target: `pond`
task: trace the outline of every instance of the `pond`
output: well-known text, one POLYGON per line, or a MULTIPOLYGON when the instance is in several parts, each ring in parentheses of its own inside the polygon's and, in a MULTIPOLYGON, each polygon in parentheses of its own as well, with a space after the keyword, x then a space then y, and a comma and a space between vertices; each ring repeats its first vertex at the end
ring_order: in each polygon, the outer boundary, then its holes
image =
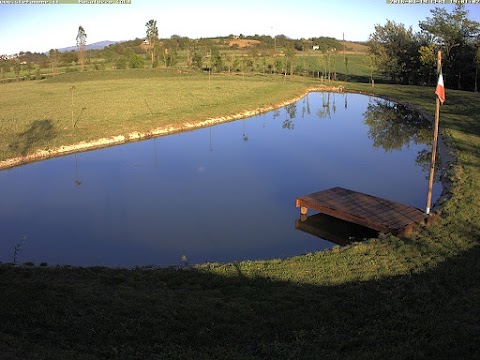
MULTIPOLYGON (((400 202, 423 209, 427 193, 431 129, 429 123, 400 105, 376 98, 355 94, 320 93, 316 92, 284 108, 247 119, 169 136, 47 160, 0 172, 0 186, 2 190, 2 205, 0 209, 0 262, 43 262, 53 265, 132 267, 152 265, 161 266, 230 261, 281 258, 332 248, 333 243, 297 229, 295 224, 300 215, 295 205, 295 197, 329 188, 339 186, 400 202)), ((345 225, 332 225, 343 229, 348 240, 359 240, 366 235, 357 229, 346 230, 345 225)), ((437 181, 434 186, 433 201, 439 197, 442 186, 437 181)))

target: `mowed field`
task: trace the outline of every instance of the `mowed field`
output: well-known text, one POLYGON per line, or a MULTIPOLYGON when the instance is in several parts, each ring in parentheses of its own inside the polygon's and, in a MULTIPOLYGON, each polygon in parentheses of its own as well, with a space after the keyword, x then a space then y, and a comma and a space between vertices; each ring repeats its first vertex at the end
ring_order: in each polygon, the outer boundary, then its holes
POLYGON ((45 80, 16 82, 0 85, 0 160, 31 154, 40 149, 50 149, 60 146, 107 137, 128 134, 132 132, 147 132, 160 127, 233 115, 277 105, 284 101, 298 97, 306 93, 307 89, 315 84, 314 79, 276 76, 217 74, 210 76, 205 73, 178 74, 173 71, 142 69, 108 71, 74 72, 45 80))

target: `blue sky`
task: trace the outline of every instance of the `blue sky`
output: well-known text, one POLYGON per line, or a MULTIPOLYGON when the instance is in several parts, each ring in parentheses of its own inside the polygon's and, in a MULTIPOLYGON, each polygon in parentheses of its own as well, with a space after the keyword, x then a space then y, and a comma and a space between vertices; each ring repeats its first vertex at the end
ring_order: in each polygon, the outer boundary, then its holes
MULTIPOLYGON (((146 30, 145 23, 151 19, 157 20, 160 37, 169 37, 173 35, 187 36, 193 38, 238 34, 251 35, 258 34, 275 35, 282 34, 292 38, 327 36, 341 39, 344 32, 346 40, 365 41, 374 30, 375 24, 385 24, 387 19, 410 26, 418 31, 418 22, 430 16, 434 5, 387 5, 385 0, 248 0, 237 1, 213 0, 177 0, 173 1, 157 0, 133 0, 131 5, 10 5, 0 4, 0 54, 12 54, 21 51, 44 52, 52 48, 61 48, 75 45, 78 26, 83 26, 87 34, 87 44, 105 40, 130 40, 136 38, 144 38, 146 30)), ((480 5, 467 5, 472 20, 480 21, 480 5)), ((453 5, 444 5, 450 12, 453 5)))

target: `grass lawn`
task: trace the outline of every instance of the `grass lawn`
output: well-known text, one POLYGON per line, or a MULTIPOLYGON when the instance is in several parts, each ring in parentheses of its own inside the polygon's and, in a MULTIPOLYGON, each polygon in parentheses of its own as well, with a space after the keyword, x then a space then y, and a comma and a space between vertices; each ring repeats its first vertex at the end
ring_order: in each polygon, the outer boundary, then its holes
POLYGON ((280 76, 211 75, 200 73, 180 74, 163 70, 138 69, 121 71, 73 72, 45 80, 9 83, 0 85, 0 161, 15 157, 29 155, 38 150, 52 149, 61 145, 67 145, 135 132, 148 132, 156 128, 236 114, 274 106, 302 95, 314 84, 313 79, 290 78, 286 80, 280 76))
MULTIPOLYGON (((409 237, 400 238, 389 235, 341 248, 292 258, 222 264, 207 264, 190 268, 145 269, 65 268, 0 265, 0 359, 263 359, 479 359, 480 353, 480 185, 480 94, 447 90, 447 101, 441 110, 441 129, 449 138, 457 160, 447 172, 452 183, 450 200, 443 206, 441 219, 429 228, 420 227, 409 237)), ((232 98, 220 90, 217 99, 205 95, 206 104, 219 104, 200 111, 204 117, 240 111, 256 97, 257 104, 285 100, 305 90, 311 84, 271 80, 271 86, 253 77, 245 81, 244 97, 249 99, 227 107, 232 98)), ((350 91, 373 92, 409 103, 432 115, 434 111, 433 88, 386 85, 378 85, 373 89, 364 84, 342 83, 350 91)), ((100 96, 102 82, 63 82, 66 78, 36 84, 49 96, 68 105, 69 87, 75 83, 79 106, 92 107, 85 87, 100 96)), ((140 123, 150 113, 144 104, 146 99, 156 117, 180 122, 182 117, 168 118, 167 111, 175 111, 175 104, 163 104, 153 96, 134 94, 138 110, 129 112, 119 123, 140 123)), ((111 87, 112 91, 123 83, 127 92, 133 85, 150 90, 157 81, 125 79, 111 87)), ((205 79, 194 75, 185 78, 196 98, 202 98, 200 87, 205 91, 205 79)), ((70 132, 68 110, 63 118, 47 115, 59 132, 70 132)), ((85 126, 85 132, 103 116, 90 112, 78 121, 78 132, 85 126)), ((2 110, 7 87, 18 93, 30 91, 19 84, 0 86, 2 110)), ((222 77, 212 90, 238 86, 243 82, 222 77)), ((175 88, 175 75, 170 79, 166 76, 159 83, 175 88)), ((114 98, 121 107, 119 95, 107 95, 107 109, 114 110, 108 103, 114 98)), ((40 106, 38 115, 49 108, 40 106)), ((105 79, 107 85, 116 79, 105 79)))

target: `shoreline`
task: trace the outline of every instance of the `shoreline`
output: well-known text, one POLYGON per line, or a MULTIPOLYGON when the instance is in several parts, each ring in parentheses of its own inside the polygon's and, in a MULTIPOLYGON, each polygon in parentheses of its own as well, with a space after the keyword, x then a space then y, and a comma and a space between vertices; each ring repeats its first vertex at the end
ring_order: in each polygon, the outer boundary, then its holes
MULTIPOLYGON (((70 145, 66 145, 51 149, 43 150, 37 150, 33 154, 12 158, 6 160, 0 161, 0 171, 56 157, 65 156, 77 153, 96 150, 109 147, 185 132, 229 122, 244 119, 274 110, 291 104, 298 101, 312 92, 319 91, 328 91, 340 93, 348 92, 363 95, 378 97, 401 104, 417 112, 433 123, 434 118, 423 110, 402 101, 389 96, 384 96, 374 93, 358 91, 346 91, 343 86, 331 86, 320 84, 310 88, 303 94, 292 99, 284 101, 276 105, 271 105, 227 116, 213 118, 192 122, 188 122, 180 124, 166 125, 147 132, 140 132, 136 131, 125 135, 117 135, 90 141, 83 141, 70 145)), ((437 152, 439 155, 439 166, 436 170, 440 172, 440 180, 442 187, 442 191, 439 197, 432 206, 432 214, 440 211, 443 206, 451 196, 451 182, 450 177, 454 171, 455 157, 452 148, 443 134, 439 131, 437 152)))
POLYGON ((70 145, 66 145, 51 149, 41 150, 37 150, 33 154, 7 159, 0 162, 0 171, 35 162, 57 157, 119 145, 125 144, 136 141, 146 140, 152 138, 160 137, 207 127, 247 118, 271 111, 291 104, 303 98, 311 92, 321 91, 344 92, 344 86, 333 86, 319 85, 309 89, 302 95, 275 105, 266 106, 232 115, 207 119, 193 122, 188 122, 180 124, 166 125, 147 132, 140 132, 136 131, 125 135, 117 135, 103 138, 91 141, 83 141, 70 145))

